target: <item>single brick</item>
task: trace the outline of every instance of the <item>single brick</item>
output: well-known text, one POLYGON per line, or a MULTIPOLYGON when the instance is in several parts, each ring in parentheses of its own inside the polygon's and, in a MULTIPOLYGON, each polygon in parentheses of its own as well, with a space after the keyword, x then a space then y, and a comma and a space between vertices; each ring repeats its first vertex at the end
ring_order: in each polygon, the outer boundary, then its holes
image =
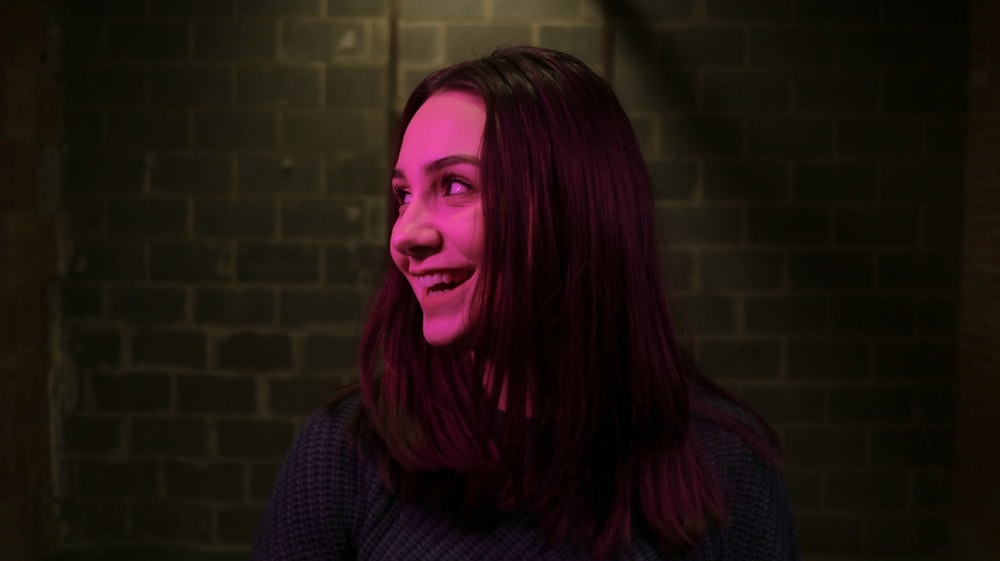
POLYGON ((863 529, 863 520, 854 513, 827 513, 804 513, 796 516, 796 532, 800 547, 802 551, 820 551, 826 554, 848 556, 858 556, 862 553, 861 536, 863 529))
POLYGON ((679 320, 684 328, 689 329, 691 333, 696 335, 719 334, 731 334, 736 332, 736 305, 733 297, 714 294, 694 294, 678 297, 677 301, 679 320))
POLYGON ((63 206, 68 212, 69 222, 67 232, 76 244, 99 244, 101 240, 106 240, 108 235, 106 201, 102 198, 89 197, 85 195, 72 195, 64 192, 61 196, 63 206))
POLYGON ((924 31, 900 31, 889 29, 847 28, 840 31, 838 35, 838 58, 841 66, 845 68, 908 69, 921 67, 924 59, 924 31))
POLYGON ((294 427, 290 421, 218 419, 217 424, 219 456, 230 458, 265 459, 278 460, 284 457, 294 438, 294 427))
POLYGON ((739 207, 724 205, 696 206, 685 205, 674 205, 660 210, 660 220, 667 239, 670 244, 712 244, 739 243, 742 231, 742 214, 739 207))
POLYGON ((912 476, 912 496, 913 506, 919 509, 939 509, 943 511, 949 508, 952 494, 952 478, 949 469, 935 468, 917 470, 912 476))
POLYGON ((363 204, 358 200, 302 199, 288 199, 282 207, 282 234, 285 239, 300 237, 325 239, 334 238, 357 238, 362 232, 363 204))
POLYGON ((204 334, 196 331, 178 330, 158 330, 145 329, 135 332, 132 341, 132 362, 137 365, 190 367, 197 368, 206 366, 206 343, 204 334))
POLYGON ((192 18, 230 16, 235 15, 235 0, 214 0, 208 3, 203 0, 149 0, 149 11, 152 16, 166 16, 192 18))
POLYGON ((694 18, 694 0, 677 0, 669 2, 664 2, 657 0, 636 0, 628 2, 611 2, 603 5, 613 14, 614 19, 619 19, 634 25, 644 25, 652 21, 665 21, 690 20, 694 18))
POLYGON ((907 482, 902 473, 871 472, 849 473, 828 474, 826 481, 827 502, 826 507, 832 510, 863 513, 875 510, 897 510, 907 507, 907 482))
POLYGON ((960 284, 962 257, 958 250, 953 251, 928 251, 897 253, 883 253, 876 256, 878 287, 892 290, 952 290, 957 292, 960 284))
POLYGON ((237 188, 240 193, 256 194, 317 193, 320 188, 321 165, 316 157, 303 155, 269 156, 241 155, 238 160, 238 170, 237 188))
POLYGON ((874 387, 835 387, 830 390, 830 400, 831 420, 840 423, 866 423, 870 424, 889 423, 896 424, 910 422, 913 417, 913 388, 906 386, 878 386, 874 387))
POLYGON ((869 516, 867 521, 868 529, 864 536, 863 547, 875 555, 906 556, 911 559, 918 558, 928 552, 942 552, 949 551, 951 546, 951 536, 949 526, 948 509, 934 513, 888 512, 869 516))
POLYGON ((857 335, 863 334, 876 335, 911 335, 915 330, 915 305, 909 298, 890 296, 888 297, 877 297, 835 298, 833 304, 833 329, 835 333, 857 335))
POLYGON ((714 378, 730 380, 772 380, 781 376, 780 359, 781 350, 779 341, 772 339, 756 339, 747 338, 739 340, 727 339, 713 339, 704 337, 699 340, 699 362, 707 373, 714 378))
POLYGON ((195 200, 194 221, 195 234, 200 238, 214 237, 227 238, 274 238, 276 231, 277 213, 274 200, 268 199, 205 199, 195 200))
POLYGON ((622 105, 630 112, 654 111, 663 112, 692 112, 698 110, 698 77, 696 73, 685 70, 665 70, 661 68, 646 65, 622 67, 615 72, 615 87, 622 105))
POLYGON ((241 281, 290 282, 317 282, 319 278, 319 248, 313 245, 306 245, 286 243, 241 243, 237 249, 236 277, 241 281))
POLYGON ((882 172, 882 199, 907 203, 922 202, 951 203, 960 204, 963 198, 965 175, 965 167, 959 162, 935 163, 921 163, 911 162, 907 164, 884 164, 882 172))
POLYGON ((303 369, 308 371, 355 370, 357 366, 357 352, 358 344, 357 339, 323 335, 311 335, 306 338, 304 348, 304 360, 303 369))
POLYGON ((768 66, 812 69, 834 67, 835 36, 831 28, 821 27, 761 27, 749 29, 748 39, 749 63, 754 66, 768 66))
POLYGON ((711 250, 702 253, 703 288, 711 290, 763 290, 780 288, 782 283, 784 257, 780 252, 761 250, 711 250))
POLYGON ((811 428, 787 429, 785 433, 785 448, 788 467, 820 467, 829 468, 863 466, 868 464, 867 430, 860 428, 811 428))
POLYGON ((756 297, 748 296, 745 303, 745 327, 748 334, 794 334, 799 335, 824 333, 829 325, 830 307, 828 299, 823 297, 796 297, 787 295, 780 297, 756 297))
POLYGON ((497 47, 527 44, 531 42, 531 26, 523 25, 491 23, 492 24, 451 24, 445 27, 445 55, 446 63, 487 55, 497 47))
POLYGON ((438 2, 428 2, 421 0, 400 0, 399 7, 399 14, 402 20, 415 19, 435 19, 462 18, 472 18, 485 16, 484 3, 480 2, 471 2, 464 0, 442 0, 438 2))
POLYGON ((192 106, 197 107, 230 105, 232 99, 233 83, 231 68, 223 66, 164 66, 156 69, 150 76, 150 99, 153 104, 169 106, 192 106))
POLYGON ((741 396, 771 423, 816 423, 826 420, 826 410, 827 392, 823 387, 815 386, 801 386, 784 385, 780 386, 750 386, 741 391, 741 396))
POLYGON ((152 198, 117 198, 109 200, 108 215, 111 235, 124 238, 141 239, 172 237, 182 237, 187 234, 188 216, 187 200, 162 197, 152 198))
POLYGON ((107 67, 95 66, 85 66, 70 72, 66 80, 66 104, 73 106, 112 106, 119 107, 145 104, 147 87, 147 70, 139 66, 115 66, 107 67))
POLYGON ((91 461, 80 461, 76 467, 80 497, 123 498, 133 498, 155 497, 158 491, 159 483, 158 471, 155 461, 131 460, 123 462, 104 460, 95 460, 91 461))
POLYGON ((177 21, 163 20, 161 21, 133 21, 118 23, 109 23, 107 27, 107 53, 109 58, 119 60, 158 61, 169 60, 186 60, 188 56, 188 27, 186 23, 177 21))
POLYGON ((202 154, 190 155, 160 154, 151 163, 151 181, 152 189, 159 192, 203 195, 214 194, 229 194, 232 190, 232 158, 224 155, 208 155, 202 154))
POLYGON ((967 91, 966 74, 946 71, 910 73, 888 73, 883 77, 882 106, 885 112, 891 114, 925 114, 948 113, 959 114, 965 112, 967 91))
POLYGON ((64 284, 61 289, 60 300, 62 314, 65 318, 76 319, 95 319, 103 317, 105 302, 104 291, 101 286, 69 284, 64 284))
POLYGON ((221 338, 217 341, 216 356, 217 367, 226 370, 249 371, 277 371, 292 369, 292 342, 288 334, 272 334, 238 333, 221 338))
POLYGON ((107 411, 140 411, 144 412, 165 411, 170 407, 171 395, 171 384, 170 377, 164 374, 149 374, 138 372, 133 372, 122 375, 115 374, 95 373, 92 378, 94 396, 99 409, 107 411))
POLYGON ((788 378, 797 380, 834 381, 848 380, 853 381, 867 379, 869 370, 870 355, 867 345, 858 341, 824 338, 814 339, 791 339, 788 344, 787 357, 787 366, 788 378))
POLYGON ((709 21, 761 21, 770 23, 784 21, 788 19, 791 11, 790 0, 764 0, 756 2, 744 2, 740 0, 706 0, 705 5, 706 14, 709 21))
MULTIPOLYGON (((539 43, 544 46, 572 54, 590 66, 596 68, 602 64, 602 28, 598 25, 586 25, 578 23, 570 25, 541 25, 539 29, 539 43)), ((550 4, 542 2, 533 2, 532 5, 545 6, 550 4)))
POLYGON ((326 75, 326 101, 327 107, 363 107, 380 108, 384 106, 387 95, 387 69, 382 66, 357 67, 335 66, 327 66, 326 75))
POLYGON ((919 333, 924 334, 953 335, 959 331, 959 299, 956 293, 942 297, 923 297, 918 304, 918 317, 919 333))
POLYGON ((254 324, 268 324, 273 323, 275 316, 275 300, 274 291, 267 289, 228 288, 220 289, 213 288, 199 289, 195 290, 195 318, 198 323, 241 325, 254 324))
POLYGON ((743 150, 743 119, 729 116, 686 115, 677 117, 663 117, 661 125, 660 145, 662 154, 667 155, 734 156, 740 155, 743 150))
POLYGON ((793 165, 792 182, 795 198, 804 201, 827 201, 834 202, 865 201, 874 199, 877 193, 878 170, 874 164, 852 164, 839 162, 835 164, 825 163, 806 163, 793 165))
POLYGON ((493 16, 498 19, 508 18, 521 19, 543 19, 547 18, 558 19, 577 19, 579 12, 579 6, 577 0, 552 0, 544 2, 539 2, 532 0, 508 0, 493 5, 493 16))
POLYGON ((816 158, 831 156, 834 140, 833 125, 830 119, 823 117, 797 117, 765 117, 749 119, 747 125, 747 145, 750 153, 755 156, 781 158, 816 158))
POLYGON ((283 116, 283 145, 290 149, 317 151, 348 150, 352 151, 360 149, 373 150, 382 149, 386 133, 385 121, 386 117, 384 111, 371 109, 332 109, 317 111, 286 111, 283 116))
POLYGON ((656 160, 647 161, 647 168, 652 179, 654 196, 659 199, 692 200, 698 180, 698 164, 687 162, 679 162, 656 160))
POLYGON ((927 47, 926 62, 929 67, 947 70, 964 67, 968 64, 969 48, 969 34, 964 31, 929 31, 924 35, 927 47))
POLYGON ((237 76, 238 90, 237 99, 239 104, 245 105, 279 107, 317 107, 319 102, 320 82, 320 70, 310 66, 253 66, 239 68, 237 76))
POLYGON ((263 506, 223 506, 218 508, 216 512, 217 528, 217 534, 220 541, 236 544, 243 545, 254 541, 263 511, 263 506))
POLYGON ((873 287, 874 271, 874 261, 872 256, 866 253, 822 252, 811 251, 807 253, 791 253, 789 259, 789 273, 790 285, 792 289, 823 290, 854 290, 867 289, 873 287))
POLYGON ((107 112, 107 144, 110 148, 134 150, 153 150, 182 149, 188 147, 190 135, 186 111, 161 109, 153 110, 116 110, 107 112))
POLYGON ((177 410, 188 412, 221 413, 254 413, 256 409, 256 383, 253 377, 222 377, 199 375, 178 375, 176 379, 177 389, 177 410))
POLYGON ((876 113, 879 108, 879 97, 880 75, 874 72, 860 71, 806 72, 797 73, 795 80, 795 108, 798 112, 821 113, 876 113))
POLYGON ((793 512, 800 512, 808 510, 818 510, 822 508, 823 477, 819 471, 806 469, 788 469, 783 471, 793 512))
POLYGON ((321 0, 238 0, 238 13, 242 16, 317 16, 321 15, 321 0))
POLYGON ((250 499, 262 502, 267 499, 276 480, 281 466, 281 461, 269 463, 254 462, 248 465, 249 471, 249 493, 250 499))
POLYGON ((60 520, 70 528, 72 539, 108 541, 113 541, 127 534, 129 513, 127 503, 123 501, 100 498, 92 500, 72 498, 61 498, 60 503, 60 520))
POLYGON ((773 201, 785 199, 787 190, 788 178, 787 166, 781 163, 759 162, 741 160, 733 162, 706 162, 702 165, 704 170, 703 189, 705 200, 754 201, 773 201))
POLYGON ((386 14, 387 4, 387 0, 338 0, 335 2, 328 2, 326 6, 327 16, 382 16, 386 14))
POLYGON ((188 302, 186 291, 180 288, 154 287, 148 286, 123 286, 111 288, 111 306, 110 311, 112 319, 122 319, 134 323, 164 323, 180 321, 186 318, 188 302))
POLYGON ((890 25, 923 25, 937 27, 964 27, 968 20, 968 7, 959 3, 947 2, 908 2, 904 0, 885 0, 883 4, 884 16, 883 22, 890 25))
POLYGON ((112 193, 133 194, 141 192, 143 188, 144 166, 143 158, 137 155, 111 155, 100 153, 73 151, 65 157, 65 176, 63 184, 66 192, 93 195, 101 193, 112 193))
POLYGON ((706 110, 728 112, 786 112, 790 106, 791 81, 787 72, 766 70, 736 70, 716 71, 708 70, 704 76, 704 106, 706 110))
POLYGON ((276 124, 273 112, 267 111, 203 111, 195 114, 195 146, 200 149, 245 150, 274 148, 276 141, 276 124))
POLYGON ((350 284, 363 287, 368 287, 372 286, 383 266, 388 266, 388 253, 384 247, 355 244, 330 245, 325 248, 325 268, 324 273, 327 282, 337 284, 350 284))
POLYGON ((327 162, 328 191, 332 193, 359 194, 385 196, 388 190, 389 183, 386 179, 388 175, 388 167, 383 156, 369 153, 365 154, 342 154, 330 157, 327 162))
POLYGON ((964 161, 966 150, 966 120, 960 116, 941 117, 935 116, 924 117, 924 128, 926 132, 925 145, 926 153, 942 158, 951 158, 964 161))
POLYGON ((206 456, 207 446, 209 435, 205 419, 185 418, 139 418, 132 419, 132 424, 130 448, 134 455, 206 456))
POLYGON ((289 288, 281 290, 280 317, 283 325, 299 325, 305 323, 328 324, 334 322, 349 322, 358 323, 363 320, 363 315, 366 299, 358 288, 341 288, 299 289, 289 288))
POLYGON ((796 20, 811 23, 828 24, 833 23, 867 23, 871 24, 878 23, 879 17, 879 5, 866 0, 841 0, 834 3, 827 0, 796 0, 794 9, 796 20))
POLYGON ((949 378, 945 383, 918 387, 914 389, 914 419, 918 422, 942 425, 950 424, 955 422, 957 409, 956 390, 949 378))
POLYGON ((277 22, 267 19, 253 19, 233 20, 222 19, 194 22, 194 54, 196 58, 206 60, 252 60, 258 63, 275 57, 276 47, 277 22))
POLYGON ((157 281, 201 282, 231 280, 235 269, 233 251, 229 244, 221 243, 187 242, 164 242, 151 244, 150 251, 150 275, 152 280, 157 281))
POLYGON ((79 414, 66 416, 62 422, 62 447, 65 453, 72 455, 76 454, 87 455, 105 455, 120 451, 122 447, 121 430, 121 419, 114 417, 101 417, 79 414))
POLYGON ((945 467, 951 462, 954 436, 951 430, 933 427, 923 427, 919 428, 897 428, 875 429, 872 433, 872 464, 876 466, 890 466, 910 469, 921 467, 945 467))
POLYGON ((914 339, 901 342, 885 341, 877 344, 875 358, 875 375, 882 379, 915 380, 951 379, 958 374, 958 350, 954 341, 943 341, 936 339, 925 340, 914 339))
POLYGON ((847 208, 837 209, 835 217, 835 238, 838 244, 851 246, 892 245, 912 246, 917 244, 919 237, 919 216, 917 210, 907 209, 876 208, 847 208))
POLYGON ((172 499, 213 500, 240 500, 244 494, 244 466, 240 464, 226 463, 195 464, 184 462, 169 461, 164 463, 164 474, 166 494, 172 499))
POLYGON ((127 242, 94 242, 74 245, 69 262, 68 276, 76 280, 111 281, 138 280, 144 280, 145 274, 145 251, 141 245, 127 242))
MULTIPOLYGON (((103 61, 107 59, 106 40, 106 26, 104 21, 93 19, 80 19, 67 17, 62 20, 60 28, 60 40, 62 44, 61 55, 65 57, 68 66, 74 66, 103 61)), ((133 8, 142 8, 137 4, 131 3, 133 8)))
MULTIPOLYGON (((704 25, 706 26, 667 28, 655 31, 653 55, 656 61, 666 66, 705 67, 716 66, 737 67, 743 65, 746 54, 746 38, 742 28, 704 25)), ((638 55, 648 59, 651 52, 636 51, 638 55)))
POLYGON ((270 411, 277 414, 304 415, 322 407, 334 392, 344 381, 323 377, 315 378, 303 378, 271 380, 269 384, 270 406, 270 411))
POLYGON ((831 240, 831 216, 830 209, 812 206, 792 205, 770 206, 752 206, 746 210, 746 238, 749 243, 767 245, 776 244, 785 246, 800 245, 827 245, 831 240))
POLYGON ((137 502, 132 505, 133 522, 132 529, 134 535, 139 538, 163 540, 190 541, 204 543, 212 539, 212 508, 209 504, 178 502, 158 500, 145 502, 137 502))
POLYGON ((416 64, 423 65, 434 64, 443 59, 443 26, 436 24, 432 25, 414 24, 404 21, 399 22, 399 62, 403 64, 416 64))
POLYGON ((103 366, 116 366, 120 363, 121 349, 121 339, 117 329, 109 328, 81 327, 69 330, 66 334, 66 345, 74 364, 78 368, 93 368, 103 366))
POLYGON ((324 62, 336 60, 365 58, 369 51, 372 38, 369 33, 369 27, 359 22, 312 20, 291 21, 283 22, 282 33, 282 56, 290 60, 324 62))

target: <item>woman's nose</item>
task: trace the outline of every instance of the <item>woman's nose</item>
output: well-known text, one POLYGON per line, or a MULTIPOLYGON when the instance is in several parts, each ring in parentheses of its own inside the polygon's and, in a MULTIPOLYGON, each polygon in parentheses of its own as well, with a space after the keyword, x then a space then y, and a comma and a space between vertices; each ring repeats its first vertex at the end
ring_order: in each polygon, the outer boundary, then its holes
POLYGON ((442 235, 435 226, 428 213, 418 204, 411 203, 410 207, 397 220, 392 231, 391 244, 396 251, 412 258, 423 258, 439 250, 442 242, 442 235))

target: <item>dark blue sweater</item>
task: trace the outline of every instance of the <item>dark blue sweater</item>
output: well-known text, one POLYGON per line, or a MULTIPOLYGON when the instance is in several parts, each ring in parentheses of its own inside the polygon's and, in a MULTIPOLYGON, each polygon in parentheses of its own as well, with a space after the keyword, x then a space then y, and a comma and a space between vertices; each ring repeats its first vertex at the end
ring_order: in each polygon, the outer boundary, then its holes
MULTIPOLYGON (((347 440, 346 428, 361 404, 357 393, 344 400, 335 411, 318 410, 303 427, 280 472, 259 528, 251 557, 254 561, 405 560, 423 561, 578 560, 588 559, 587 547, 567 541, 548 546, 533 514, 511 514, 488 530, 468 530, 457 525, 445 515, 409 502, 385 489, 379 480, 377 463, 357 451, 347 440)), ((741 438, 713 424, 696 420, 692 425, 717 478, 722 482, 729 514, 728 524, 712 531, 689 554, 669 559, 708 561, 781 561, 798 559, 792 517, 781 472, 766 464, 741 438)), ((631 548, 618 550, 612 560, 667 560, 640 530, 635 532, 631 548)))

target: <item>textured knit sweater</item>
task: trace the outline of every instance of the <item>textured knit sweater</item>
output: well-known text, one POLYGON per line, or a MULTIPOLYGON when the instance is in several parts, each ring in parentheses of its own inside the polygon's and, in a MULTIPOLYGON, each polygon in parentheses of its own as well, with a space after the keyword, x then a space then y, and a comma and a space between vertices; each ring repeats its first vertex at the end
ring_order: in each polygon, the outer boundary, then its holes
MULTIPOLYGON (((348 440, 347 427, 360 406, 360 397, 354 393, 334 410, 324 409, 313 414, 301 430, 282 467, 262 519, 251 556, 254 561, 372 560, 455 561, 543 560, 556 561, 588 559, 588 548, 568 540, 548 546, 535 516, 528 513, 511 514, 487 530, 470 530, 459 526, 445 515, 408 501, 384 488, 378 476, 378 462, 355 449, 348 440)), ((696 420, 692 425, 716 476, 722 482, 729 515, 727 524, 712 531, 686 556, 664 557, 641 531, 635 531, 630 548, 622 548, 611 557, 615 560, 781 561, 798 559, 791 514, 781 473, 766 463, 739 437, 713 424, 696 420)))

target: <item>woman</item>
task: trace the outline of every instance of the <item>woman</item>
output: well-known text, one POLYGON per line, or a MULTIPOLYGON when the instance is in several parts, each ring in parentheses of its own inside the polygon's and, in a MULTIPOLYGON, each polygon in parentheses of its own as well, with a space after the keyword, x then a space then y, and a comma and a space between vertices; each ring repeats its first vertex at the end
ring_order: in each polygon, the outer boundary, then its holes
POLYGON ((347 391, 309 420, 283 466, 260 528, 252 558, 272 561, 307 559, 796 559, 790 510, 780 474, 778 442, 763 420, 700 374, 678 340, 664 289, 649 179, 632 126, 607 83, 574 57, 550 50, 520 46, 434 72, 416 88, 405 107, 397 161, 391 178, 391 262, 362 337, 360 391, 347 391))

